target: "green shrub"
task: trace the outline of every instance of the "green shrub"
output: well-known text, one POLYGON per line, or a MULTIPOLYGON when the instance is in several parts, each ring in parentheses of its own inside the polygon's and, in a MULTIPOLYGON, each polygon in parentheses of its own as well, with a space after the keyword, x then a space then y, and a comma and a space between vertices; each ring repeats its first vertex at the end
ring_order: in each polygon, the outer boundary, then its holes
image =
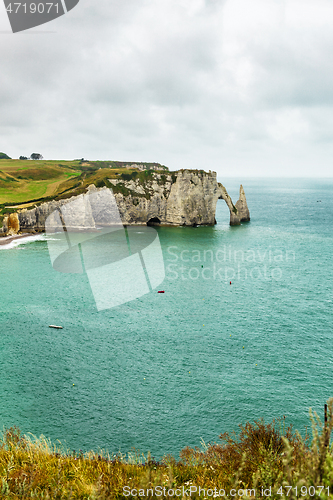
POLYGON ((124 180, 129 181, 136 178, 138 174, 137 170, 129 173, 121 173, 120 177, 124 180))

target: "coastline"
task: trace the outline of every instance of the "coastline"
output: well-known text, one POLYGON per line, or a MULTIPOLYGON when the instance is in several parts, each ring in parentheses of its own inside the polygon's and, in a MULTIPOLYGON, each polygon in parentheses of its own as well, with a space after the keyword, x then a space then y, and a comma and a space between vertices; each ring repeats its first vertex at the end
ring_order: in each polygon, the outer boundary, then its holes
POLYGON ((14 241, 25 238, 33 236, 36 236, 36 234, 28 233, 21 233, 23 234, 5 236, 1 237, 0 238, 0 246, 8 245, 14 241))

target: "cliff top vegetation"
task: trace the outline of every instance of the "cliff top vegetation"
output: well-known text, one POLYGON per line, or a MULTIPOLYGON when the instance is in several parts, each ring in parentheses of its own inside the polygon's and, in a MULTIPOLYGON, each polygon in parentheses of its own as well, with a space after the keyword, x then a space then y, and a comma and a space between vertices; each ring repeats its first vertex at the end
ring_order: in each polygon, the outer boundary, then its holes
POLYGON ((263 498, 288 500, 301 498, 326 500, 332 498, 333 476, 333 449, 329 444, 333 423, 332 399, 329 403, 328 421, 323 426, 316 415, 311 415, 313 435, 311 444, 307 433, 303 437, 290 426, 286 426, 284 418, 267 424, 262 420, 240 426, 239 433, 220 434, 220 442, 206 445, 203 441, 201 449, 184 448, 178 460, 169 454, 157 461, 149 453, 145 456, 136 450, 124 456, 120 452, 113 456, 102 450, 96 452, 70 451, 42 437, 38 439, 33 436, 22 435, 17 428, 5 429, 0 442, 0 498, 21 499, 90 499, 101 500, 127 498, 177 498, 206 499, 220 497, 256 499, 263 498))
POLYGON ((9 213, 20 208, 28 208, 37 204, 54 199, 65 198, 85 192, 86 188, 89 184, 94 184, 98 187, 108 184, 107 178, 116 178, 122 175, 129 176, 136 172, 141 177, 148 176, 157 168, 163 174, 168 172, 167 167, 155 163, 108 161, 90 161, 82 159, 70 161, 48 160, 13 160, 5 158, 0 161, 0 221, 4 213, 9 213))
POLYGON ((10 157, 6 154, 2 152, 0 152, 0 160, 5 159, 10 159, 10 157))

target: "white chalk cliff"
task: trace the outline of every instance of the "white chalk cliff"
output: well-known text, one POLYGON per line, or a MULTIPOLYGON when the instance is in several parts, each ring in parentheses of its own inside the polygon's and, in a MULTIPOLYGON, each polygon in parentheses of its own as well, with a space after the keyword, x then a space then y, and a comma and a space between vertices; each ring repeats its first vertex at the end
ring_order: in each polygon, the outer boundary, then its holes
POLYGON ((100 204, 98 210, 87 209, 90 197, 86 195, 94 193, 95 199, 98 192, 112 188, 123 225, 164 225, 181 226, 214 225, 217 199, 224 199, 230 211, 230 225, 238 225, 243 221, 250 221, 250 215, 243 187, 241 185, 239 200, 234 205, 224 186, 216 181, 216 172, 209 172, 190 170, 181 170, 177 172, 161 174, 156 172, 144 182, 137 177, 127 181, 120 178, 108 179, 105 187, 89 186, 86 193, 64 199, 60 199, 43 203, 32 209, 23 209, 4 218, 2 230, 2 234, 15 234, 19 232, 45 232, 45 223, 50 214, 66 204, 66 210, 69 215, 72 209, 73 227, 82 228, 108 224, 110 207, 100 204))

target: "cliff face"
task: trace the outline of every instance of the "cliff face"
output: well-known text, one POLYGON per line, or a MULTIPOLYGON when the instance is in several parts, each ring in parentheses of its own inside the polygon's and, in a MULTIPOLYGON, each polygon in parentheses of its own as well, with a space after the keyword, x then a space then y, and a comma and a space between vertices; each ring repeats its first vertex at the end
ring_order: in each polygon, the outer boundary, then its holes
POLYGON ((250 219, 250 213, 247 204, 245 193, 242 185, 240 185, 240 190, 239 199, 236 203, 236 205, 237 213, 240 219, 240 221, 249 221, 250 219))
MULTIPOLYGON (((250 220, 250 216, 243 187, 240 188, 240 197, 235 206, 224 186, 216 181, 216 172, 182 170, 171 174, 165 174, 155 173, 143 183, 138 179, 125 180, 121 179, 108 179, 109 184, 113 191, 122 223, 126 225, 146 224, 151 226, 155 224, 181 226, 212 225, 216 224, 215 217, 217 199, 224 199, 230 211, 230 225, 238 225, 242 221, 250 220)), ((111 204, 105 202, 108 198, 103 195, 107 187, 98 188, 89 185, 88 192, 89 196, 82 194, 71 198, 48 202, 30 210, 24 209, 4 219, 2 233, 9 234, 14 234, 20 231, 27 232, 40 232, 45 231, 45 222, 49 215, 66 204, 66 211, 73 221, 72 227, 93 227, 107 224, 110 219, 109 215, 111 204), (100 192, 100 202, 89 205, 89 198, 93 194, 95 201, 100 192)))
MULTIPOLYGON (((132 185, 127 184, 127 188, 132 192, 127 196, 120 193, 115 193, 117 204, 124 224, 146 223, 150 224, 159 223, 163 225, 185 225, 190 226, 204 224, 213 225, 215 221, 216 202, 219 197, 219 188, 215 175, 202 172, 194 172, 185 170, 177 172, 177 176, 168 175, 162 183, 162 177, 157 174, 152 182, 147 182, 144 187, 131 181, 132 185), (143 195, 139 198, 136 193, 143 195)), ((116 187, 121 181, 113 180, 112 182, 116 187)))

